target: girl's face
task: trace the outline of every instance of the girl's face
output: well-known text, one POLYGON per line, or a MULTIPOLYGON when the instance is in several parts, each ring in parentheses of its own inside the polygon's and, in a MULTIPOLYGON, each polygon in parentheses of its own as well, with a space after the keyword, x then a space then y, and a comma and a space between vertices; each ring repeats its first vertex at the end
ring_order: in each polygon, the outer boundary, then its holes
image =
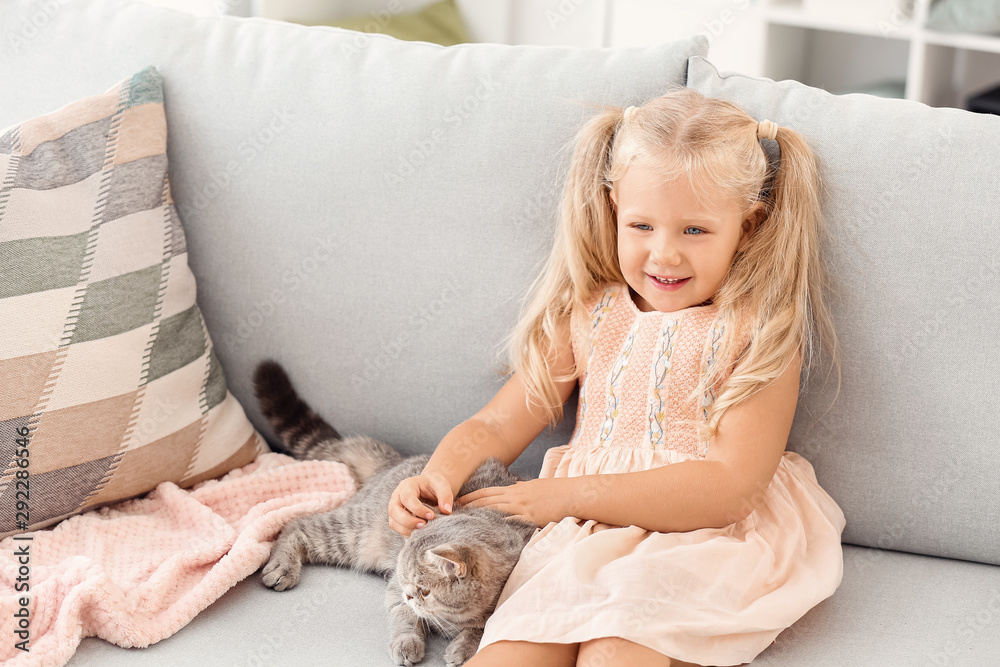
POLYGON ((641 311, 671 312, 701 304, 714 296, 726 277, 736 254, 752 233, 763 206, 759 201, 745 216, 737 200, 707 191, 715 211, 702 206, 685 178, 664 183, 662 174, 640 164, 632 163, 610 193, 617 211, 618 255, 622 275, 636 295, 635 302, 641 311), (676 285, 666 285, 660 279, 685 279, 676 285))

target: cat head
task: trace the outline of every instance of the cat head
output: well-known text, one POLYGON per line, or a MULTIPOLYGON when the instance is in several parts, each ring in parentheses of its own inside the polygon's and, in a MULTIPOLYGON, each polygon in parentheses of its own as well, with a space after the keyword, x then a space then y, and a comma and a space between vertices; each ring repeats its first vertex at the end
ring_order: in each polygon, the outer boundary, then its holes
POLYGON ((411 534, 398 557, 396 573, 405 601, 417 615, 437 626, 444 634, 452 636, 465 627, 482 627, 494 608, 505 583, 534 527, 505 521, 504 516, 498 512, 480 509, 439 516, 411 534))

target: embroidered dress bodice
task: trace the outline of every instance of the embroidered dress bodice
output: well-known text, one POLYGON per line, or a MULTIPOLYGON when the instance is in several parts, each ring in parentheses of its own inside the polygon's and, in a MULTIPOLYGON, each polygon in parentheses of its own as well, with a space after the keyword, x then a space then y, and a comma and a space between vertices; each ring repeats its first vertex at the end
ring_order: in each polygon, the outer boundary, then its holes
MULTIPOLYGON (((575 428, 570 443, 548 457, 542 476, 591 474, 599 470, 634 471, 694 458, 705 458, 708 444, 698 441, 696 427, 683 420, 705 420, 719 384, 691 400, 692 394, 715 361, 721 338, 725 333, 715 304, 696 306, 669 313, 639 311, 626 284, 610 284, 588 304, 587 318, 574 331, 572 342, 576 362, 585 370, 578 381, 580 389, 575 428), (559 473, 552 466, 555 455, 560 454, 559 473)), ((746 331, 740 331, 741 341, 745 345, 746 331)))

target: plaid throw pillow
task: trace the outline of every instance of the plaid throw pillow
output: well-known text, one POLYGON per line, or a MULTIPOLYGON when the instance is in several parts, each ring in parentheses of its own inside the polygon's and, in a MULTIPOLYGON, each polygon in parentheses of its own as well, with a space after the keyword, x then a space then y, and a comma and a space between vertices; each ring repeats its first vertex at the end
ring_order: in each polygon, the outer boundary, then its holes
POLYGON ((166 128, 160 75, 151 66, 104 93, 0 132, 0 466, 0 537, 48 526, 69 515, 147 492, 166 480, 186 487, 250 462, 266 447, 228 388, 195 300, 195 281, 187 263, 186 245, 167 179, 166 128))

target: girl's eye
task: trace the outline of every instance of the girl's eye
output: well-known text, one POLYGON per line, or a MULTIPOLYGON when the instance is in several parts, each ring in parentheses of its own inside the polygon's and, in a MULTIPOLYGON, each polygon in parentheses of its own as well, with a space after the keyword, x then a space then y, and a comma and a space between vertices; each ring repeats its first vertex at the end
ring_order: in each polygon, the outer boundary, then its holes
MULTIPOLYGON (((652 227, 645 223, 636 223, 632 225, 635 229, 642 231, 646 231, 652 227)), ((694 230, 698 233, 692 235, 702 235, 706 232, 700 228, 692 227, 688 227, 684 231, 694 230)))

